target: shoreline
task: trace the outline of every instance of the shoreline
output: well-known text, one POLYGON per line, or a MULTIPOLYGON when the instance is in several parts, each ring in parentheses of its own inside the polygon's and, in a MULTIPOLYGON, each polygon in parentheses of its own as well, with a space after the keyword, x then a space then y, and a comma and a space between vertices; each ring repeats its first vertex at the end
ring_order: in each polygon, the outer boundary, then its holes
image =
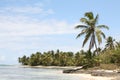
MULTIPOLYGON (((100 79, 107 80, 119 80, 120 79, 120 75, 116 75, 117 73, 113 76, 112 73, 114 74, 114 71, 112 70, 78 70, 78 71, 71 73, 62 73, 65 74, 73 74, 73 75, 77 74, 77 75, 85 78, 85 80, 102 80, 100 79)), ((80 67, 72 66, 67 66, 63 67, 59 66, 21 66, 19 67, 26 68, 40 68, 53 69, 64 69, 62 70, 71 69, 75 69, 80 67)))
POLYGON ((29 68, 41 68, 54 69, 71 69, 72 67, 72 69, 77 67, 75 66, 34 66, 24 65, 26 66, 21 65, 18 67, 29 68))

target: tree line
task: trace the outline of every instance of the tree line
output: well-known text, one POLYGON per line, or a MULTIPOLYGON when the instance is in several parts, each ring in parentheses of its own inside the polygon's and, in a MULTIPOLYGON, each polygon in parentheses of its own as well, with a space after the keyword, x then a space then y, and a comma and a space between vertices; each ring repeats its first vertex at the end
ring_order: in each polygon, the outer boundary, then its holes
POLYGON ((41 53, 42 52, 38 52, 34 53, 29 56, 24 55, 24 56, 18 58, 18 62, 22 64, 23 65, 38 66, 38 65, 47 66, 82 66, 87 65, 85 66, 90 67, 99 66, 101 64, 114 64, 120 66, 120 42, 115 42, 115 41, 112 37, 108 37, 106 41, 106 44, 104 49, 100 48, 97 49, 97 50, 99 54, 97 54, 96 50, 92 51, 88 50, 88 51, 81 50, 81 51, 75 53, 73 52, 66 52, 58 50, 54 51, 53 50, 41 53))
POLYGON ((18 59, 19 63, 21 63, 23 65, 38 66, 36 65, 51 66, 81 66, 85 64, 88 64, 91 59, 93 55, 91 55, 91 52, 87 51, 89 52, 84 52, 82 49, 81 51, 76 53, 70 52, 64 52, 59 50, 55 51, 51 50, 51 51, 40 53, 42 52, 37 52, 33 54, 32 53, 29 57, 25 55, 23 57, 19 57, 18 59))

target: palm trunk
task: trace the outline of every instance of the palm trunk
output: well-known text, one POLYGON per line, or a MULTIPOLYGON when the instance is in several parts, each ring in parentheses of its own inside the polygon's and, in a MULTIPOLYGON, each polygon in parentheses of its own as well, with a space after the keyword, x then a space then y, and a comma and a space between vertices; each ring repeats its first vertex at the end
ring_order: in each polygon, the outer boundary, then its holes
POLYGON ((98 55, 98 51, 96 42, 95 40, 95 45, 97 53, 98 55))
POLYGON ((95 38, 95 34, 94 37, 95 46, 97 54, 98 56, 98 52, 97 45, 95 38))

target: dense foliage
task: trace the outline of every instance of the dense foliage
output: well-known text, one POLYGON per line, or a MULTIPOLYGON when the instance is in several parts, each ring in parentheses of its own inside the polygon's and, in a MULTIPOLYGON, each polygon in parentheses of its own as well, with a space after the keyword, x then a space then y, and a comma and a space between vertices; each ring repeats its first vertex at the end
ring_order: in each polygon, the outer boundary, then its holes
POLYGON ((84 52, 82 49, 81 51, 76 53, 70 52, 65 52, 57 50, 56 52, 52 50, 52 51, 45 52, 41 53, 42 52, 37 52, 34 54, 32 54, 28 57, 24 55, 23 57, 19 57, 18 59, 20 64, 21 63, 23 65, 37 66, 37 65, 52 66, 79 66, 86 65, 90 64, 92 66, 91 64, 95 63, 96 60, 94 60, 98 58, 95 58, 95 54, 94 56, 90 51, 84 52))
POLYGON ((89 50, 85 52, 86 51, 82 50, 76 53, 70 52, 64 52, 59 50, 55 51, 52 50, 47 52, 42 52, 44 53, 38 52, 34 53, 29 56, 24 55, 24 56, 18 58, 19 63, 21 63, 23 65, 38 66, 36 65, 51 66, 82 66, 86 65, 87 67, 100 66, 100 64, 113 64, 119 66, 120 66, 120 42, 112 42, 113 40, 111 42, 108 40, 109 38, 106 41, 106 45, 104 49, 100 49, 100 48, 98 49, 99 53, 100 54, 96 54, 96 51, 91 52, 90 50, 89 52, 89 50), (110 43, 114 43, 112 45, 114 45, 114 48, 108 47, 108 46, 112 44, 110 43))
MULTIPOLYGON (((98 57, 101 59, 101 63, 104 63, 104 64, 115 64, 115 65, 120 66, 120 42, 113 43, 115 40, 111 40, 111 42, 108 42, 108 40, 107 40, 107 43, 106 44, 107 44, 106 48, 99 55, 98 57), (112 42, 112 45, 111 45, 112 42)), ((112 38, 112 37, 111 37, 112 38)), ((109 38, 108 39, 109 39, 109 38)))

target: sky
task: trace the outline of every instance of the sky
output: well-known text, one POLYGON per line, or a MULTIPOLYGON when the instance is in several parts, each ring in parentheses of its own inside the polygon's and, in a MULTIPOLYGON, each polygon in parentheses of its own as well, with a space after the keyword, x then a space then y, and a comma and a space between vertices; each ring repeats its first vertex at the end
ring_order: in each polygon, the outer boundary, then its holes
MULTIPOLYGON (((56 51, 58 49, 64 51, 69 51, 76 52, 82 49, 87 49, 88 48, 87 44, 84 48, 82 48, 82 42, 84 38, 84 37, 77 39, 76 38, 77 34, 82 30, 76 30, 74 29, 76 25, 81 24, 80 19, 80 18, 84 17, 84 13, 87 12, 92 12, 96 15, 97 14, 99 14, 99 23, 97 24, 104 24, 110 27, 109 31, 105 30, 103 30, 106 35, 107 36, 111 36, 118 41, 119 41, 120 33, 119 23, 120 15, 119 17, 120 11, 120 4, 119 6, 120 1, 118 0, 93 0, 95 1, 87 0, 0 0, 0 64, 18 64, 18 57, 20 57, 24 55, 30 56, 30 54, 38 52, 42 52, 51 50, 55 50, 56 51)), ((105 44, 105 41, 102 43, 105 44)))

